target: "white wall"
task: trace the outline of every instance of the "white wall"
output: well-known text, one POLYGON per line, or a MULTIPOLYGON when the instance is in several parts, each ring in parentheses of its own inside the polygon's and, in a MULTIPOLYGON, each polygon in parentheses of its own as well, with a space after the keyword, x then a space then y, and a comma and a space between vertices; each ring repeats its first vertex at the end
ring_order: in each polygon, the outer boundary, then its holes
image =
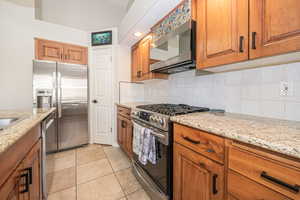
POLYGON ((62 26, 40 21, 34 19, 34 9, 31 7, 26 7, 16 4, 4 1, 0 1, 0 72, 0 109, 31 109, 32 105, 32 59, 34 59, 34 37, 38 37, 77 44, 86 46, 88 42, 86 32, 62 26))
POLYGON ((130 46, 132 45, 140 39, 134 36, 134 32, 140 32, 144 35, 150 32, 150 28, 154 25, 179 3, 182 0, 136 0, 123 19, 119 27, 119 39, 120 43, 129 45, 130 46))
POLYGON ((224 109, 228 112, 247 114, 275 118, 300 121, 300 62, 290 64, 231 72, 201 76, 195 76, 193 71, 176 74, 170 76, 169 80, 165 81, 149 81, 145 83, 145 100, 153 102, 182 103, 199 106, 205 106, 218 109, 224 109), (293 86, 293 96, 287 97, 280 96, 280 81, 285 81, 290 82, 293 86))
POLYGON ((122 19, 126 13, 128 0, 87 0, 89 1, 83 0, 37 0, 41 2, 40 11, 40 17, 39 19, 50 22, 76 28, 83 30, 89 31, 97 29, 103 29, 109 27, 115 27, 119 25, 122 19))

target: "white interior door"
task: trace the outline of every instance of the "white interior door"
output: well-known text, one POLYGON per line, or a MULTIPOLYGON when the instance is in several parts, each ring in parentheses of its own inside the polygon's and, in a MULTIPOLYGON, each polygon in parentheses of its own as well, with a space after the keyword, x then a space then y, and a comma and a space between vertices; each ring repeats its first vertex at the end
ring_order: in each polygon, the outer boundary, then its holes
POLYGON ((109 46, 108 48, 98 48, 92 50, 91 67, 90 73, 91 83, 91 93, 90 97, 91 103, 91 117, 92 139, 92 143, 107 144, 111 145, 113 141, 112 126, 112 113, 113 107, 112 98, 113 92, 112 67, 112 50, 109 46))

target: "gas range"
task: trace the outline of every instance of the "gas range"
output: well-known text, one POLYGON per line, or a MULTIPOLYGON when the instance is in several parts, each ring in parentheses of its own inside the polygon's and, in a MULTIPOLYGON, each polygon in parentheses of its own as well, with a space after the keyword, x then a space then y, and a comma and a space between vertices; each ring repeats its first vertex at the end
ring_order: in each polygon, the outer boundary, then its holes
POLYGON ((138 106, 134 109, 132 111, 131 115, 133 119, 136 119, 156 128, 158 128, 164 131, 169 131, 169 127, 170 117, 173 116, 191 113, 198 112, 205 112, 210 110, 208 108, 191 106, 183 104, 151 104, 149 105, 142 105, 138 106))

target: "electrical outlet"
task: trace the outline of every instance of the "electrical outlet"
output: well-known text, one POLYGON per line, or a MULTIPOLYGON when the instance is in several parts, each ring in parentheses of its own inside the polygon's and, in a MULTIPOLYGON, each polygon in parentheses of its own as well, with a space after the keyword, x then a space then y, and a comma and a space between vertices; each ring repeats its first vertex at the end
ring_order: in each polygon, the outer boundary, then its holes
POLYGON ((281 82, 280 83, 280 96, 289 96, 289 97, 293 96, 293 83, 291 82, 287 82, 283 81, 281 82))

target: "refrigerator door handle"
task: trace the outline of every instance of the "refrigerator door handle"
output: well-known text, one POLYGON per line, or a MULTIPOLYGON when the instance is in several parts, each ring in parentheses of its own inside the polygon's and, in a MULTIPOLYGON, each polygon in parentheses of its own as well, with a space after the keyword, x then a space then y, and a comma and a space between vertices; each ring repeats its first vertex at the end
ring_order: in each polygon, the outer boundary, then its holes
POLYGON ((61 118, 62 116, 62 102, 61 104, 62 98, 62 94, 61 79, 61 74, 62 73, 58 72, 58 104, 57 102, 58 106, 58 118, 61 118))

